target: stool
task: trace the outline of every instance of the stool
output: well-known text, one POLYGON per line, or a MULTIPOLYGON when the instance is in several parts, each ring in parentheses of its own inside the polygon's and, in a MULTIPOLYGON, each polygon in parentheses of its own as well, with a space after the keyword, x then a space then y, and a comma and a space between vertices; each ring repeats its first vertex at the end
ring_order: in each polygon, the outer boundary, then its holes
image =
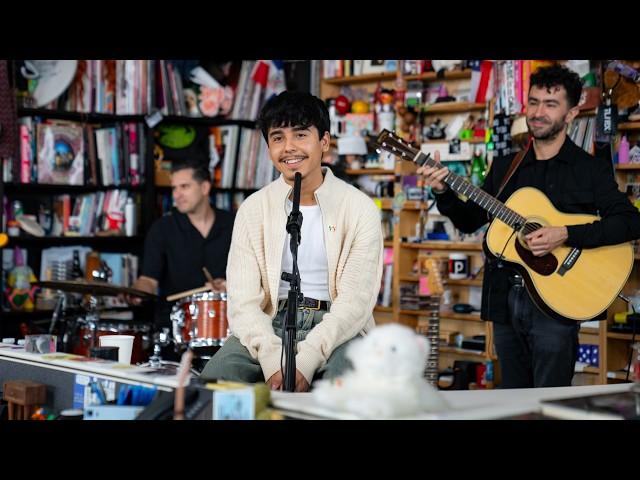
POLYGON ((8 401, 8 420, 29 420, 38 405, 46 403, 46 385, 37 383, 29 380, 12 380, 4 382, 3 389, 3 400, 8 401))

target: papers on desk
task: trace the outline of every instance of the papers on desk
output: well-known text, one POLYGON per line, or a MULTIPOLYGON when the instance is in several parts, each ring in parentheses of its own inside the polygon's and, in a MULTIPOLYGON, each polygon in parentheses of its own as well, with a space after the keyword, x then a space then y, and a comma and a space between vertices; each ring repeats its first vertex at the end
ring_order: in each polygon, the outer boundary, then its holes
POLYGON ((541 404, 543 414, 564 419, 593 420, 620 420, 631 419, 636 420, 640 419, 640 392, 626 391, 605 394, 591 395, 570 398, 542 400, 541 404))

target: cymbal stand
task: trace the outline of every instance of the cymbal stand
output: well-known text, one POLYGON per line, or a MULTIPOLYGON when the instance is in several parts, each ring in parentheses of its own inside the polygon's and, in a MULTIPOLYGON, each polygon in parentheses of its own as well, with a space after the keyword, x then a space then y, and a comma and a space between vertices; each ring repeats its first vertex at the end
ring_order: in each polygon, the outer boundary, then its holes
POLYGON ((97 331, 99 319, 99 315, 97 306, 98 304, 98 298, 93 294, 87 294, 88 299, 84 305, 87 312, 85 319, 86 323, 92 332, 91 347, 95 347, 99 346, 97 340, 97 331))

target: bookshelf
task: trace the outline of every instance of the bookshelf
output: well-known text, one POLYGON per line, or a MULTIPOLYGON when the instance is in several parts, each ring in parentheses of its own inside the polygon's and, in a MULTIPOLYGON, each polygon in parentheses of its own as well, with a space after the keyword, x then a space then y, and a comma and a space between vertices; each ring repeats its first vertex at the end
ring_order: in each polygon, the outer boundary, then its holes
MULTIPOLYGON (((264 95, 255 95, 249 91, 254 86, 248 79, 254 61, 237 62, 236 95, 230 111, 216 116, 191 116, 186 113, 181 88, 176 89, 177 96, 164 96, 151 76, 139 78, 140 91, 149 95, 126 105, 118 103, 120 91, 114 91, 114 101, 105 109, 95 112, 102 83, 110 80, 96 75, 91 79, 90 96, 84 98, 84 111, 73 111, 70 105, 79 100, 73 97, 73 90, 79 78, 53 103, 40 108, 25 107, 19 99, 17 111, 18 118, 32 118, 37 122, 76 125, 82 129, 84 150, 83 183, 78 185, 63 183, 37 183, 35 175, 30 171, 28 180, 22 183, 20 157, 11 166, 12 178, 5 180, 6 168, 3 163, 3 176, 0 182, 0 196, 10 203, 18 199, 24 204, 24 213, 37 215, 39 202, 52 202, 55 197, 67 196, 72 204, 83 196, 115 195, 116 190, 137 199, 138 228, 133 236, 103 235, 99 228, 82 235, 72 234, 38 237, 20 231, 19 236, 12 236, 2 252, 7 255, 17 246, 26 250, 28 264, 39 279, 42 250, 52 247, 82 246, 98 252, 132 254, 138 256, 141 267, 145 235, 151 224, 162 212, 162 201, 171 199, 171 186, 156 184, 157 153, 154 148, 158 131, 168 125, 198 127, 212 138, 216 130, 238 130, 234 143, 222 134, 220 143, 216 142, 220 158, 218 168, 229 165, 228 186, 214 185, 212 192, 213 199, 219 208, 235 207, 248 195, 261 188, 261 184, 239 185, 239 158, 251 158, 247 140, 251 135, 260 137, 254 116, 248 114, 249 110, 257 112, 264 100, 264 95), (132 184, 125 174, 111 182, 103 181, 100 174, 97 181, 89 176, 89 166, 93 160, 100 168, 102 156, 95 154, 96 160, 90 158, 90 150, 97 152, 88 140, 98 127, 111 127, 118 129, 128 123, 138 125, 139 164, 144 172, 144 181, 132 184), (222 207, 217 202, 222 197, 227 200, 222 207), (247 98, 252 102, 240 105, 247 98), (241 76, 243 72, 246 78, 243 83, 241 76)), ((15 336, 17 323, 46 320, 51 317, 52 309, 43 308, 32 311, 9 311, 3 294, 0 328, 0 336, 15 336)), ((162 60, 119 60, 114 62, 130 63, 158 73, 170 62, 162 60)), ((127 307, 137 317, 152 320, 153 306, 149 308, 127 307)), ((119 154, 121 159, 135 152, 124 149, 121 144, 119 154)), ((0 279, 5 287, 6 273, 0 265, 0 279)), ((250 176, 251 166, 242 166, 242 174, 250 176)), ((37 148, 32 148, 32 161, 37 164, 37 148)), ((4 209, 0 213, 0 224, 5 226, 4 209)), ((16 85, 17 69, 12 67, 13 81, 16 85)), ((18 155, 21 155, 20 138, 16 138, 18 155)), ((174 89, 170 81, 163 83, 164 87, 174 89)), ((34 132, 33 147, 38 140, 34 132)), ((83 62, 109 62, 100 60, 83 62)), ((258 142, 254 142, 257 153, 258 142)), ((120 171, 129 172, 126 167, 120 171)))
MULTIPOLYGON (((614 317, 616 313, 626 312, 628 308, 627 303, 618 297, 608 310, 608 316, 607 321, 600 322, 598 334, 600 353, 600 369, 597 375, 599 384, 626 382, 626 370, 632 343, 640 341, 640 325, 637 326, 636 334, 634 338, 631 328, 627 331, 615 331, 611 328, 616 324, 614 317)), ((615 164, 615 178, 621 191, 626 192, 628 184, 636 184, 640 178, 640 164, 629 163, 627 164, 615 164)), ((638 261, 640 257, 637 239, 634 243, 636 252, 634 265, 630 276, 621 293, 627 297, 631 297, 638 294, 640 289, 640 270, 638 261)), ((614 144, 616 151, 622 135, 627 135, 631 146, 640 139, 640 122, 627 122, 618 124, 618 132, 614 144)), ((638 197, 637 188, 631 195, 635 201, 638 197)))
MULTIPOLYGON (((414 236, 416 225, 428 209, 428 203, 423 201, 406 200, 393 211, 393 198, 377 198, 376 200, 381 210, 396 214, 397 220, 392 230, 392 241, 385 242, 385 248, 391 246, 393 253, 391 307, 375 306, 374 315, 377 323, 398 322, 416 329, 426 321, 431 312, 418 310, 408 310, 401 308, 401 285, 417 285, 421 278, 413 269, 413 265, 424 255, 435 256, 445 259, 451 252, 465 252, 475 259, 476 264, 481 262, 481 244, 464 242, 434 241, 411 243, 404 239, 414 236)), ((379 86, 393 89, 399 72, 386 72, 381 74, 375 74, 321 79, 320 92, 323 99, 337 97, 342 87, 351 86, 371 93, 379 86)), ((420 105, 423 124, 428 125, 437 116, 447 123, 456 115, 471 113, 477 114, 491 109, 491 103, 477 103, 464 101, 420 105)), ((456 330, 467 336, 486 334, 488 346, 492 335, 490 322, 482 322, 477 314, 460 314, 449 311, 440 311, 440 328, 444 330, 456 330)), ((421 80, 426 88, 431 82, 443 82, 452 94, 470 88, 471 70, 443 72, 440 76, 434 72, 427 72, 417 75, 403 75, 404 82, 421 80)), ((356 179, 364 175, 394 175, 394 193, 402 190, 402 177, 415 174, 416 165, 396 159, 395 169, 370 169, 346 170, 346 174, 356 179)), ((440 368, 451 367, 455 360, 466 359, 481 361, 496 359, 491 348, 481 352, 449 346, 441 347, 440 368)), ((474 288, 479 291, 481 287, 481 278, 464 280, 444 280, 446 288, 452 290, 453 296, 461 302, 469 299, 469 289, 474 288)), ((438 145, 448 149, 448 140, 436 140, 422 139, 423 144, 438 145)), ((473 138, 468 142, 473 146, 484 146, 484 139, 473 138)), ((334 148, 338 142, 333 142, 334 148)))
MULTIPOLYGON (((401 209, 393 211, 397 219, 393 229, 393 292, 391 309, 376 307, 374 315, 378 323, 396 322, 415 327, 426 318, 428 312, 400 309, 400 285, 418 285, 421 277, 413 269, 419 258, 438 257, 444 260, 452 253, 463 253, 469 257, 472 266, 482 264, 482 249, 479 243, 436 241, 413 243, 404 240, 415 235, 415 227, 424 213, 425 207, 422 203, 405 201, 401 209)), ((624 380, 625 375, 620 371, 626 366, 632 337, 631 333, 610 332, 614 313, 627 310, 626 304, 618 298, 608 310, 610 318, 605 322, 596 322, 581 328, 579 336, 580 344, 595 345, 599 348, 599 366, 578 365, 574 379, 576 384, 603 384, 624 380)), ((492 344, 492 323, 481 321, 478 316, 453 313, 443 309, 440 313, 440 330, 458 331, 467 336, 485 334, 487 349, 480 353, 451 346, 441 347, 440 368, 451 364, 455 359, 497 359, 492 344)), ((397 72, 389 72, 382 74, 323 79, 320 86, 321 97, 326 98, 338 96, 341 87, 350 86, 372 92, 379 86, 392 89, 396 86, 397 72)), ((499 107, 499 98, 494 98, 488 105, 469 102, 449 102, 421 107, 424 124, 429 123, 429 119, 440 117, 446 124, 453 115, 462 112, 480 112, 485 109, 489 109, 489 125, 492 124, 494 111, 499 107)), ((577 140, 586 150, 595 138, 594 133, 596 109, 586 109, 579 112, 577 124, 573 131, 577 140)), ((472 290, 479 293, 482 286, 482 275, 477 277, 458 280, 444 279, 445 288, 450 289, 455 299, 452 303, 466 303, 472 290)), ((436 81, 463 87, 469 82, 471 75, 469 71, 455 71, 439 76, 432 72, 415 75, 404 75, 404 81, 423 80, 425 84, 436 81)), ((640 164, 615 165, 615 173, 620 189, 624 190, 628 179, 637 175, 633 182, 640 183, 640 164)), ((402 188, 402 178, 415 172, 415 167, 407 162, 396 161, 395 169, 386 173, 395 175, 395 192, 402 188)), ((640 139, 640 121, 619 123, 618 133, 628 135, 631 146, 640 139)), ((640 271, 637 261, 630 278, 622 293, 628 296, 640 291, 640 271)), ((392 198, 381 198, 379 204, 383 210, 393 208, 392 198)), ((447 148, 447 140, 422 140, 423 145, 442 144, 442 148, 447 148)), ((483 144, 485 139, 472 138, 470 142, 472 149, 483 144)), ((355 177, 369 172, 348 170, 347 174, 355 177)), ((517 110, 506 114, 512 118, 521 111, 517 110)), ((526 101, 526 96, 521 96, 520 101, 526 101)), ((640 338, 640 326, 636 341, 640 338)), ((640 251, 635 258, 640 259, 640 251)))

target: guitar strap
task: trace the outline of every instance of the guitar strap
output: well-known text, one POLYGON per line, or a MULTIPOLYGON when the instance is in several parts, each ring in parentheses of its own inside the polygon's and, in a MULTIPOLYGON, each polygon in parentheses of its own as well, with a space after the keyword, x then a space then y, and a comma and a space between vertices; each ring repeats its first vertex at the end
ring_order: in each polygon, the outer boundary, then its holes
POLYGON ((498 198, 504 189, 506 185, 511 178, 522 161, 528 152, 531 146, 532 140, 530 139, 528 144, 526 148, 517 153, 511 163, 502 181, 498 191, 494 198, 498 198))

